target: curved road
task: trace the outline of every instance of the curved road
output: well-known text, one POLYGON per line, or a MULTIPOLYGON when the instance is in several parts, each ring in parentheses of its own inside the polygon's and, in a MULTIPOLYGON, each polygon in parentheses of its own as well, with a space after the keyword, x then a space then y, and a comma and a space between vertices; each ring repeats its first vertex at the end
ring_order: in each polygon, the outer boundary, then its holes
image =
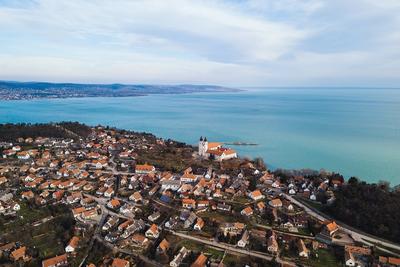
MULTIPOLYGON (((250 251, 245 249, 241 249, 224 243, 213 241, 208 240, 177 232, 169 230, 168 232, 179 237, 191 240, 208 245, 226 250, 259 258, 269 261, 270 261, 274 258, 266 254, 260 252, 250 251)), ((295 266, 297 265, 293 262, 285 261, 281 259, 277 256, 275 259, 278 263, 283 264, 290 266, 295 266)))
MULTIPOLYGON (((357 231, 349 228, 348 226, 336 221, 336 222, 340 227, 341 230, 352 236, 353 239, 371 246, 375 245, 381 250, 394 255, 400 257, 400 254, 394 252, 381 247, 380 248, 379 243, 387 248, 392 248, 396 250, 400 251, 400 245, 387 241, 377 237, 373 237, 370 235, 365 234, 360 231, 357 231)), ((290 201, 298 206, 302 207, 308 214, 322 221, 330 220, 330 218, 318 211, 318 212, 310 208, 301 202, 290 196, 286 194, 283 194, 284 197, 290 201)))

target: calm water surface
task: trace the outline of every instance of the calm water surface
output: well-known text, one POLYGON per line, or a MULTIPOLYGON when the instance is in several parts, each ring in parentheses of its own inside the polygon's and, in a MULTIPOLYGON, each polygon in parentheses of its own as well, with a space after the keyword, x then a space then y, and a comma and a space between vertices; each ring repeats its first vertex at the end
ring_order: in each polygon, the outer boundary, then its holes
POLYGON ((207 93, 176 95, 154 95, 142 97, 111 98, 48 99, 25 101, 0 101, 0 122, 43 122, 67 120, 79 121, 93 125, 100 124, 141 131, 148 131, 162 137, 168 137, 195 145, 200 135, 207 136, 209 140, 228 142, 240 141, 258 143, 258 146, 246 146, 236 147, 241 156, 262 156, 271 167, 325 169, 339 172, 347 176, 357 176, 368 181, 389 180, 393 185, 400 184, 400 90, 392 89, 306 89, 302 88, 268 89, 235 93, 207 93))

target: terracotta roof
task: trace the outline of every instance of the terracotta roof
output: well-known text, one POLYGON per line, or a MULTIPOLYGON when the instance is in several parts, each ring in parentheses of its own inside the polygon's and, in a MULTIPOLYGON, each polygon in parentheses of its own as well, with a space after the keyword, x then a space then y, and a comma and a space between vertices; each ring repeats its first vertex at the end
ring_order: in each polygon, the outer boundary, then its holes
POLYGON ((194 180, 196 179, 196 175, 195 175, 191 173, 184 173, 181 177, 181 179, 190 179, 194 180))
POLYGON ((208 149, 212 149, 220 147, 222 144, 218 142, 209 142, 208 145, 208 149))
POLYGON ((245 224, 244 223, 240 223, 238 222, 233 224, 235 225, 234 226, 239 229, 241 229, 245 228, 245 224))
POLYGON ((391 264, 400 266, 400 258, 389 257, 388 259, 388 263, 391 264))
POLYGON ((83 207, 77 207, 79 208, 74 208, 72 211, 74 215, 78 215, 87 210, 83 207))
POLYGON ((58 264, 62 263, 66 263, 67 261, 67 256, 68 255, 64 254, 62 255, 47 259, 43 261, 42 262, 42 267, 46 267, 55 266, 58 264))
POLYGON ((136 241, 138 243, 143 243, 146 239, 146 238, 143 234, 137 233, 136 233, 132 236, 132 240, 136 241))
POLYGON ((14 250, 11 254, 12 258, 16 261, 24 257, 26 252, 26 247, 24 246, 18 249, 14 250))
POLYGON ((152 165, 144 164, 142 165, 136 165, 135 170, 146 171, 152 171, 156 168, 152 165))
POLYGON ((115 258, 112 263, 111 267, 124 267, 129 266, 130 262, 129 264, 129 261, 123 259, 117 258, 115 258))
POLYGON ((264 203, 265 202, 259 202, 258 201, 257 206, 259 209, 264 209, 266 207, 264 203))
POLYGON ((203 219, 199 217, 198 219, 197 217, 197 220, 196 225, 198 225, 201 229, 204 225, 204 220, 203 219))
POLYGON ((244 214, 249 215, 252 213, 253 213, 253 212, 252 208, 248 206, 249 207, 244 208, 242 211, 244 214))
POLYGON ((251 191, 251 195, 254 199, 255 198, 262 196, 262 194, 260 190, 256 190, 252 192, 251 191))
POLYGON ((187 198, 189 199, 184 199, 182 200, 182 204, 186 204, 195 205, 196 203, 196 201, 192 199, 191 199, 187 198))
POLYGON ((76 236, 72 237, 72 238, 69 243, 69 246, 75 249, 76 248, 77 248, 79 241, 80 240, 79 237, 76 236))
POLYGON ((332 222, 326 225, 327 229, 331 232, 337 230, 338 228, 338 227, 335 221, 332 221, 332 222))
POLYGON ((159 247, 164 251, 168 250, 169 246, 169 242, 165 239, 164 239, 160 242, 159 247))
POLYGON ((150 228, 148 229, 153 233, 157 233, 158 232, 158 228, 156 224, 152 224, 150 228))
POLYGON ((282 206, 282 201, 278 198, 271 200, 270 202, 272 206, 282 206))
POLYGON ((195 262, 190 266, 192 267, 204 267, 207 260, 207 258, 202 252, 197 258, 195 262))
POLYGON ((108 203, 110 203, 112 207, 116 207, 120 205, 120 201, 117 199, 113 199, 108 203))

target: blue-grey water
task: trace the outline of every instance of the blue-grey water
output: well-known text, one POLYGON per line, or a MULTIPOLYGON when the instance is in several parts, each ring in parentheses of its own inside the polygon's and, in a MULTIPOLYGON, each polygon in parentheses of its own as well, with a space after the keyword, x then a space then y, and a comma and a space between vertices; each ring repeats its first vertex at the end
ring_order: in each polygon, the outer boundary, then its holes
POLYGON ((257 143, 259 146, 243 146, 235 147, 242 156, 256 157, 261 156, 272 167, 325 169, 342 173, 346 176, 357 176, 368 181, 389 180, 392 185, 400 184, 400 90, 392 89, 358 89, 344 88, 338 89, 269 88, 235 93, 208 93, 169 95, 152 95, 143 97, 47 99, 25 101, 0 101, 0 122, 43 122, 67 120, 79 121, 93 125, 101 124, 134 130, 151 132, 159 136, 172 138, 195 145, 200 135, 207 136, 209 140, 228 142, 239 141, 257 143))

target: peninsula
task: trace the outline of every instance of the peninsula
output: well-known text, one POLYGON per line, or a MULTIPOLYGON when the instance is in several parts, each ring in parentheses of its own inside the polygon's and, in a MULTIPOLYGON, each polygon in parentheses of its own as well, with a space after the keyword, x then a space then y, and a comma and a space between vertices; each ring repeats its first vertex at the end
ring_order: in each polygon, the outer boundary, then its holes
POLYGON ((260 157, 253 160, 240 158, 233 149, 201 137, 197 147, 173 140, 160 138, 148 133, 142 133, 103 126, 90 127, 76 122, 64 122, 48 124, 0 124, 0 264, 7 266, 14 264, 29 266, 207 266, 379 266, 400 266, 399 215, 399 192, 382 183, 369 185, 355 178, 346 182, 341 174, 325 172, 308 172, 270 171, 260 157), (370 215, 365 214, 365 206, 369 207, 370 215), (380 204, 376 209, 371 203, 380 204))
POLYGON ((152 94, 177 94, 188 93, 211 92, 235 92, 240 91, 239 89, 210 85, 193 85, 189 84, 183 85, 150 85, 138 84, 134 85, 120 84, 86 84, 64 83, 34 82, 24 82, 0 81, 0 100, 18 100, 27 99, 50 98, 105 97, 123 97, 142 96, 152 94))

